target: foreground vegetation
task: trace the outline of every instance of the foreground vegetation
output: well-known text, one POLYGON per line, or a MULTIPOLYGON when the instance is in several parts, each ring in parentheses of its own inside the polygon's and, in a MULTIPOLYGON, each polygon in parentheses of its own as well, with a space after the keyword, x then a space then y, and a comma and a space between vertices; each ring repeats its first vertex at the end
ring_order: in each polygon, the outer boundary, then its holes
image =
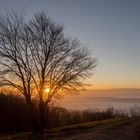
MULTIPOLYGON (((124 135, 117 136, 117 137, 113 137, 114 140, 119 139, 118 137, 120 137, 126 139, 125 132, 126 130, 129 136, 129 131, 134 131, 134 136, 131 136, 136 138, 132 138, 132 140, 138 140, 140 135, 140 118, 136 117, 137 118, 133 117, 134 118, 115 118, 89 122, 66 126, 61 127, 53 128, 47 130, 39 131, 25 132, 7 135, 2 136, 0 139, 1 140, 41 140, 57 140, 62 139, 62 138, 67 140, 68 139, 71 137, 73 139, 72 137, 76 137, 77 140, 81 139, 80 138, 80 135, 85 134, 87 134, 88 135, 84 137, 82 136, 84 139, 88 139, 89 136, 91 140, 90 132, 94 134, 95 131, 95 134, 98 129, 99 129, 100 136, 102 140, 104 140, 104 134, 103 134, 100 132, 108 130, 112 133, 117 133, 118 131, 122 131, 121 129, 123 129, 123 130, 124 135), (128 128, 131 127, 132 127, 133 125, 133 129, 128 128), (139 125, 135 125, 137 124, 138 121, 139 123, 139 125), (127 127, 127 129, 125 128, 127 127)), ((112 139, 112 134, 108 133, 105 134, 105 135, 111 139, 112 139)), ((131 139, 131 137, 129 138, 131 139)))
POLYGON ((70 111, 60 107, 55 106, 51 104, 50 105, 45 107, 45 120, 44 129, 40 131, 40 129, 38 126, 39 122, 38 121, 39 111, 37 105, 38 103, 35 99, 32 106, 32 120, 28 116, 28 112, 24 98, 17 96, 13 96, 15 95, 1 93, 0 96, 0 136, 2 140, 21 139, 19 140, 25 139, 23 140, 30 139, 45 139, 49 137, 50 138, 65 137, 73 135, 79 133, 84 133, 86 130, 98 127, 106 126, 108 125, 116 129, 116 131, 122 129, 122 126, 136 124, 133 131, 136 133, 137 137, 140 137, 140 121, 139 116, 137 116, 133 109, 131 116, 128 114, 122 112, 116 111, 112 108, 102 111, 96 110, 74 111, 70 111), (41 137, 43 136, 44 138, 41 137))
MULTIPOLYGON (((28 115, 28 109, 26 108, 26 104, 24 98, 17 96, 16 96, 9 94, 2 94, 1 92, 0 97, 0 133, 18 132, 22 131, 26 131, 39 130, 39 118, 38 120, 39 114, 39 110, 37 105, 38 103, 35 99, 34 102, 32 105, 32 118, 29 118, 28 115)), ((44 127, 45 129, 69 125, 80 123, 106 119, 113 118, 117 116, 120 116, 120 114, 116 115, 117 114, 113 114, 113 109, 108 109, 104 111, 97 111, 99 110, 93 111, 88 110, 84 111, 69 111, 65 109, 60 107, 54 106, 51 103, 49 106, 45 106, 45 117, 44 123, 45 121, 44 127)))
POLYGON ((69 134, 74 132, 72 131, 78 132, 82 130, 84 130, 95 127, 99 126, 113 123, 114 124, 116 123, 117 124, 121 122, 124 122, 124 119, 120 118, 116 118, 112 119, 108 119, 99 121, 95 121, 91 122, 83 123, 71 125, 61 127, 53 128, 46 130, 44 130, 40 132, 41 131, 30 132, 20 133, 11 135, 3 136, 1 139, 9 140, 13 138, 24 139, 28 138, 31 135, 33 135, 34 138, 41 133, 45 134, 44 135, 44 136, 49 137, 60 137, 58 136, 69 134))

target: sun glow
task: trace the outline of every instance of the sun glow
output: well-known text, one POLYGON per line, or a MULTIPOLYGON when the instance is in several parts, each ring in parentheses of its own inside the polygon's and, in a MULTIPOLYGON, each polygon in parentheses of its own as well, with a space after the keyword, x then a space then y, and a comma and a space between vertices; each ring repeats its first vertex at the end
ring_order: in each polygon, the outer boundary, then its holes
POLYGON ((45 88, 44 92, 45 90, 45 93, 49 93, 50 91, 50 89, 49 88, 45 88))

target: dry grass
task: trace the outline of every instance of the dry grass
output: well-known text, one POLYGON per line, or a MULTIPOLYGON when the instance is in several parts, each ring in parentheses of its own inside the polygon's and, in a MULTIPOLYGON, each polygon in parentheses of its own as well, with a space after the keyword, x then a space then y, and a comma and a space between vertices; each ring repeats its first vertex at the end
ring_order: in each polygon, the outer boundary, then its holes
POLYGON ((29 140, 29 139, 31 136, 33 140, 34 139, 41 138, 43 136, 44 138, 51 137, 58 137, 62 135, 70 135, 70 134, 82 132, 84 130, 91 128, 100 126, 110 124, 115 124, 124 122, 126 120, 123 118, 115 118, 113 119, 109 119, 97 121, 90 122, 77 124, 73 125, 66 126, 55 128, 50 129, 39 132, 40 131, 36 132, 31 132, 23 133, 19 133, 15 135, 11 135, 7 136, 9 135, 0 138, 0 140, 29 140))

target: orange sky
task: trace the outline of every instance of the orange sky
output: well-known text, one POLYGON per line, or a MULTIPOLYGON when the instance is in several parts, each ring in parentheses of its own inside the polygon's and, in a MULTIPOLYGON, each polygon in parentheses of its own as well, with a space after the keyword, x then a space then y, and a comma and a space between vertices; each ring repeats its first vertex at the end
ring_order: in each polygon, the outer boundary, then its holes
POLYGON ((108 77, 106 76, 105 78, 98 75, 98 72, 96 72, 91 78, 87 80, 87 83, 90 83, 90 86, 86 88, 89 89, 112 89, 123 88, 134 89, 132 88, 136 89, 140 89, 140 85, 139 78, 134 78, 136 79, 132 78, 131 80, 131 77, 127 77, 129 78, 125 80, 125 79, 124 76, 121 77, 121 74, 120 77, 116 78, 115 76, 113 77, 108 77), (122 80, 123 78, 124 78, 124 80, 122 80))

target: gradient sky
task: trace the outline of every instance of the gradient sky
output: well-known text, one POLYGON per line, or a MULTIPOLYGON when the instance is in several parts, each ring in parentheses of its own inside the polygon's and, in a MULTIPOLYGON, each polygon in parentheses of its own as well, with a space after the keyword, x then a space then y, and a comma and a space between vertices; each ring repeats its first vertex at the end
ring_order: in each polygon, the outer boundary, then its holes
POLYGON ((24 9, 29 17, 36 11, 46 10, 49 16, 55 20, 65 25, 65 31, 67 36, 78 37, 84 45, 88 46, 92 50, 94 55, 98 58, 99 64, 95 71, 94 77, 89 80, 93 85, 93 88, 140 88, 140 0, 0 0, 0 12, 3 12, 4 10, 17 9, 17 10, 24 9))

